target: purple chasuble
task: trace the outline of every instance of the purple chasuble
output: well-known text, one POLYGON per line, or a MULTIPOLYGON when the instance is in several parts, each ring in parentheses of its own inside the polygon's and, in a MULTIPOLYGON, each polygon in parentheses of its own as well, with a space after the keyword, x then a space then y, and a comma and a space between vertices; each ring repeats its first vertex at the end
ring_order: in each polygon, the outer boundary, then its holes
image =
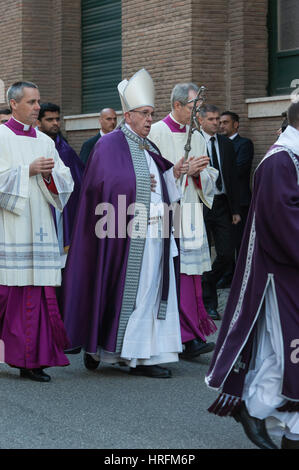
POLYGON ((253 197, 228 301, 214 353, 206 379, 208 385, 223 392, 208 410, 222 416, 232 414, 241 401, 245 377, 248 370, 252 351, 252 347, 258 316, 263 313, 265 292, 270 284, 274 286, 280 320, 280 327, 283 344, 283 353, 284 361, 281 380, 281 394, 288 402, 279 411, 299 411, 299 394, 298 361, 292 360, 294 340, 299 338, 299 320, 298 297, 299 275, 299 251, 298 247, 299 229, 299 157, 294 155, 292 159, 284 149, 265 158, 256 171, 254 179, 253 197))
MULTIPOLYGON (((73 227, 79 199, 83 175, 85 167, 74 150, 70 146, 63 138, 61 135, 57 135, 55 142, 55 146, 61 159, 65 165, 70 168, 71 173, 74 183, 74 189, 66 205, 63 210, 63 238, 65 251, 67 251, 70 244, 73 227)), ((52 211, 54 216, 55 212, 53 207, 52 211)), ((56 221, 56 217, 54 217, 55 223, 56 221)))
MULTIPOLYGON (((130 238, 126 235, 127 226, 134 216, 128 215, 127 208, 136 201, 136 178, 129 147, 125 136, 121 129, 117 129, 99 139, 95 146, 89 159, 84 177, 78 211, 71 244, 63 279, 63 316, 65 327, 73 349, 83 347, 87 352, 96 353, 98 346, 113 353, 116 349, 116 344, 125 283, 130 243, 130 238), (115 237, 98 238, 95 231, 100 216, 95 213, 97 206, 102 203, 109 203, 113 208, 115 215, 115 237), (123 197, 123 202, 119 202, 119 196, 123 197)), ((173 166, 159 154, 149 152, 154 159, 159 170, 164 194, 166 189, 163 173, 173 166)))

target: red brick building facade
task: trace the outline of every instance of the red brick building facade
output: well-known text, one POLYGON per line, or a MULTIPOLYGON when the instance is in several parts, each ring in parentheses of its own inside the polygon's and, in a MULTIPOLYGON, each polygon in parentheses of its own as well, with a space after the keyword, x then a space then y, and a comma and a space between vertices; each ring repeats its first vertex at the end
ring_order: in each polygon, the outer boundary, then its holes
MULTIPOLYGON (((238 113, 241 119, 240 133, 252 139, 256 147, 254 167, 276 138, 275 132, 282 120, 280 116, 290 103, 289 94, 269 96, 269 27, 269 8, 279 4, 279 0, 224 0, 175 0, 168 2, 161 0, 122 0, 120 4, 121 12, 121 65, 120 76, 128 78, 141 67, 146 67, 153 77, 156 85, 156 110, 158 119, 170 111, 170 92, 176 82, 192 81, 207 87, 208 102, 218 105, 221 110, 229 109, 238 113)), ((83 141, 97 132, 96 108, 92 114, 82 113, 82 33, 82 8, 85 0, 0 0, 2 19, 0 23, 0 77, 6 89, 14 81, 24 79, 36 82, 40 88, 42 101, 51 101, 60 105, 65 118, 65 128, 70 143, 79 151, 83 141)), ((90 0, 94 6, 101 5, 102 0, 90 0)), ((286 0, 291 6, 293 0, 286 0)))

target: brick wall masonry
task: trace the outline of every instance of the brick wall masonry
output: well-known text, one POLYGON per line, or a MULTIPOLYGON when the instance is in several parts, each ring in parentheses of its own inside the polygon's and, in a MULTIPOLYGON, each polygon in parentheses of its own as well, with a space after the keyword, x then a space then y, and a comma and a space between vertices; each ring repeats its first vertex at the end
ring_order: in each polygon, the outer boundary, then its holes
MULTIPOLYGON (((156 85, 156 119, 160 119, 170 111, 170 94, 173 87, 178 82, 193 81, 207 86, 208 101, 218 105, 221 110, 230 109, 238 113, 241 118, 240 133, 253 139, 256 148, 254 168, 276 137, 275 132, 281 123, 281 118, 249 119, 245 99, 267 96, 268 69, 267 0, 175 0, 167 2, 163 0, 122 0, 122 76, 128 78, 142 67, 146 67, 153 77, 156 85)), ((5 89, 14 81, 24 79, 35 81, 40 87, 42 101, 53 101, 61 106, 63 115, 81 114, 81 0, 0 0, 1 15, 0 28, 0 79, 4 81, 5 89)), ((84 140, 96 134, 98 129, 87 131, 68 132, 69 143, 79 152, 84 140)))

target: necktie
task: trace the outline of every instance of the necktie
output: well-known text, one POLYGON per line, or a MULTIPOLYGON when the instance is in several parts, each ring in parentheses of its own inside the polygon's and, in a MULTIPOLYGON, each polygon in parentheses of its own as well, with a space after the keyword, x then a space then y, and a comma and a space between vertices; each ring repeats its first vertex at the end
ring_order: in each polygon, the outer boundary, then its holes
POLYGON ((219 173, 218 177, 216 181, 216 186, 219 191, 222 191, 222 182, 219 164, 218 161, 217 153, 215 145, 215 138, 214 136, 209 140, 211 141, 212 157, 212 166, 216 169, 217 169, 219 173))

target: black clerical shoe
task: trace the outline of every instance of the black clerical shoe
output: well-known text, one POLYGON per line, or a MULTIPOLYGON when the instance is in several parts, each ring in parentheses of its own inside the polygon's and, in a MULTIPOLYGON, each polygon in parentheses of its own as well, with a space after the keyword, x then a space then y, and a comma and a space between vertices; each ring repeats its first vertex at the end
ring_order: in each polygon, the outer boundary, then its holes
POLYGON ((80 347, 76 348, 67 350, 64 350, 64 353, 70 355, 71 355, 74 354, 72 355, 78 354, 80 353, 82 348, 80 347))
POLYGON ((90 370, 96 370, 100 363, 100 361, 95 360, 91 355, 85 352, 84 355, 84 359, 83 357, 85 367, 90 370))
POLYGON ((250 416, 246 407, 245 402, 242 402, 240 406, 233 416, 238 423, 239 421, 242 425, 246 435, 256 446, 262 449, 278 449, 269 436, 266 428, 265 421, 254 417, 250 416))
POLYGON ((51 378, 48 374, 45 374, 41 368, 31 369, 27 369, 21 368, 20 371, 20 376, 23 378, 28 378, 31 380, 41 382, 48 382, 52 379, 51 378))
POLYGON ((212 320, 221 320, 221 317, 216 309, 210 308, 208 308, 206 309, 209 316, 212 320))
POLYGON ((130 373, 133 375, 140 376, 144 376, 156 378, 169 378, 173 375, 169 369, 162 367, 158 365, 152 365, 146 366, 140 365, 135 368, 130 367, 130 373))
POLYGON ((183 352, 180 355, 181 358, 186 359, 191 359, 203 354, 209 353, 215 349, 215 343, 211 342, 210 343, 204 342, 201 338, 197 338, 192 340, 185 343, 184 344, 185 347, 183 352))
POLYGON ((283 436, 282 438, 281 445, 281 449, 299 449, 299 441, 297 440, 291 440, 283 436))

